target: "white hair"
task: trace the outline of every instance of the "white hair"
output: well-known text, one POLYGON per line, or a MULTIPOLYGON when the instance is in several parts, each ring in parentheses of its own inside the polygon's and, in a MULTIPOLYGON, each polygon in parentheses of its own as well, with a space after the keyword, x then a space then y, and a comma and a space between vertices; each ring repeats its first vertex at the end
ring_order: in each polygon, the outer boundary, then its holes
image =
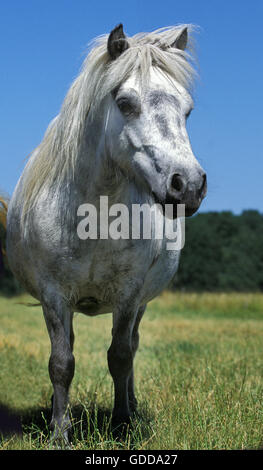
POLYGON ((193 80, 194 72, 192 64, 192 55, 188 52, 172 47, 186 26, 190 35, 187 46, 188 50, 192 53, 192 38, 191 33, 194 29, 192 25, 180 25, 174 27, 162 28, 150 33, 140 33, 127 38, 129 46, 116 60, 111 60, 107 47, 108 35, 100 36, 92 43, 92 47, 84 62, 80 73, 71 86, 66 96, 59 114, 50 124, 41 143, 32 153, 28 163, 28 170, 25 174, 23 188, 24 209, 23 214, 33 207, 42 187, 48 188, 55 182, 58 186, 68 178, 74 178, 74 171, 83 138, 86 120, 92 117, 105 97, 124 82, 134 73, 138 75, 142 87, 147 84, 149 72, 151 66, 158 68, 170 79, 174 79, 190 91, 193 80))

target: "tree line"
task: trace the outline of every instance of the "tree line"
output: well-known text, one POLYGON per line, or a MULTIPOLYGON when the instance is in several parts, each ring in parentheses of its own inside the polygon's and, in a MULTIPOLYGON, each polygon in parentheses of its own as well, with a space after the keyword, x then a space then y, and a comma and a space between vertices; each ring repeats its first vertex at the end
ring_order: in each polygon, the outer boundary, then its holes
POLYGON ((255 210, 247 210, 236 216, 231 212, 214 212, 200 213, 190 219, 186 219, 185 246, 182 251, 178 273, 172 283, 172 288, 176 287, 181 290, 200 291, 263 291, 263 215, 255 210))
MULTIPOLYGON (((263 214, 255 210, 245 210, 240 215, 236 215, 231 212, 213 212, 201 213, 186 219, 185 245, 181 253, 179 269, 175 277, 171 283, 169 288, 190 291, 263 291, 263 214)), ((3 264, 0 275, 0 293, 4 295, 14 295, 22 292, 23 290, 8 268, 7 261, 3 257, 3 264)), ((4 229, 0 226, 0 241, 4 249, 4 229)))

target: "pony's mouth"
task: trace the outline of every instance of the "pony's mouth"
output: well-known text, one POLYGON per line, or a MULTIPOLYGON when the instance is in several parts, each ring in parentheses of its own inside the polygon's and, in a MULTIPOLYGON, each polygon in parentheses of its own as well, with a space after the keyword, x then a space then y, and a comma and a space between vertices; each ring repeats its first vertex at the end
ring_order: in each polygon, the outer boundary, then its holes
MULTIPOLYGON (((165 206, 169 204, 173 206, 172 214, 172 218, 175 219, 178 217, 178 205, 183 203, 179 200, 174 199, 168 196, 165 201, 163 201, 159 198, 158 197, 155 192, 152 192, 153 197, 156 204, 160 204, 163 210, 163 214, 166 215, 167 213, 165 206)), ((185 205, 185 216, 188 217, 192 216, 197 210, 198 210, 199 206, 194 207, 190 207, 185 205)), ((170 217, 171 213, 170 210, 168 215, 170 217)))

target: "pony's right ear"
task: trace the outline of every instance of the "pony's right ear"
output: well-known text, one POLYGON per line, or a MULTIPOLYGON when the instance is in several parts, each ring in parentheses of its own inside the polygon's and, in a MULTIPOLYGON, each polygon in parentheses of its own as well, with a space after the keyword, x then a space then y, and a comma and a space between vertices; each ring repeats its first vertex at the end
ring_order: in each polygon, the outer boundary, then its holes
POLYGON ((181 32, 177 38, 171 46, 172 47, 182 50, 185 50, 187 46, 188 38, 188 31, 186 26, 181 32))
POLYGON ((127 39, 123 31, 123 26, 124 25, 120 24, 114 28, 111 32, 108 38, 108 41, 107 46, 108 52, 112 60, 114 60, 120 56, 129 46, 127 39))

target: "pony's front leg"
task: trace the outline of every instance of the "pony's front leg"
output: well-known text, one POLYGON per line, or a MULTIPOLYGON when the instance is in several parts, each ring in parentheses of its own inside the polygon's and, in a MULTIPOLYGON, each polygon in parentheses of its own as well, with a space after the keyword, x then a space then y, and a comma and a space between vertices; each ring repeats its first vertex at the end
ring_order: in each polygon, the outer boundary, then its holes
POLYGON ((74 371, 75 363, 72 351, 74 338, 72 324, 73 314, 67 306, 63 303, 59 304, 54 307, 46 303, 42 305, 47 327, 51 342, 51 353, 49 361, 49 373, 51 381, 53 385, 52 410, 52 417, 50 427, 53 432, 52 440, 62 439, 66 444, 68 441, 68 430, 70 427, 70 421, 68 413, 68 394, 70 385, 74 375, 74 371))
MULTIPOLYGON (((139 325, 145 311, 146 307, 146 305, 144 305, 139 308, 137 313, 135 322, 132 333, 132 347, 133 361, 139 345, 139 325)), ((133 367, 128 381, 128 394, 130 411, 135 413, 137 406, 137 400, 135 396, 134 389, 134 374, 133 367)))
POLYGON ((114 424, 125 423, 129 422, 129 418, 131 413, 129 405, 129 397, 128 393, 129 383, 129 379, 132 373, 133 363, 132 334, 137 312, 137 308, 135 308, 123 311, 123 309, 119 307, 113 314, 112 342, 108 352, 108 361, 109 369, 113 379, 114 385, 114 399, 113 420, 114 424))

